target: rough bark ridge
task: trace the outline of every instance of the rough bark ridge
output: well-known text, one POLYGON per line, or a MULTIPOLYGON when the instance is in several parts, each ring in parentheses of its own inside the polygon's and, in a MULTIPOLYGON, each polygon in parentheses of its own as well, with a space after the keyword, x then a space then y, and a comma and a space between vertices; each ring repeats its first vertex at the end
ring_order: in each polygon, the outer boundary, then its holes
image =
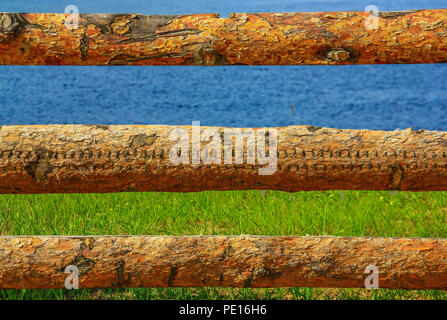
MULTIPOLYGON (((170 191, 185 192, 209 190, 242 190, 247 189, 295 191, 310 190, 356 189, 363 190, 409 190, 414 191, 447 190, 447 132, 402 130, 391 131, 347 130, 301 126, 277 128, 277 164, 275 173, 271 175, 259 175, 259 169, 268 166, 259 162, 258 150, 254 149, 253 142, 244 140, 243 163, 235 165, 235 156, 241 153, 233 145, 226 148, 224 142, 225 133, 228 128, 215 128, 219 134, 217 142, 215 137, 201 143, 201 154, 212 154, 211 146, 220 151, 221 164, 204 164, 203 160, 198 164, 192 162, 192 127, 125 125, 40 125, 34 126, 1 126, 0 131, 0 193, 71 193, 141 191, 170 191), (177 141, 169 138, 176 128, 183 128, 189 138, 189 150, 186 156, 187 164, 173 164, 169 155, 177 141), (225 152, 231 156, 232 164, 225 164, 225 152), (248 164, 249 155, 256 157, 256 164, 248 164)), ((250 131, 263 132, 259 129, 241 129, 243 134, 250 131)), ((200 130, 203 139, 208 128, 202 126, 200 130)), ((260 135, 268 147, 269 136, 260 135)))
POLYGON ((380 12, 378 29, 367 30, 364 23, 369 14, 364 12, 267 13, 243 13, 233 14, 228 18, 221 18, 216 14, 149 16, 134 14, 80 14, 78 29, 68 29, 63 22, 70 20, 67 14, 0 13, 0 64, 37 65, 223 65, 289 65, 312 64, 361 64, 438 63, 447 62, 447 9, 442 9, 394 12, 380 12))
POLYGON ((0 237, 0 288, 64 288, 64 280, 68 275, 63 272, 68 265, 76 265, 80 271, 79 288, 120 287, 187 287, 191 286, 248 287, 365 287, 365 268, 372 264, 379 270, 379 288, 419 289, 447 289, 447 239, 314 237, 206 236, 173 237, 169 236, 124 236, 58 237, 33 236, 29 237, 0 237))

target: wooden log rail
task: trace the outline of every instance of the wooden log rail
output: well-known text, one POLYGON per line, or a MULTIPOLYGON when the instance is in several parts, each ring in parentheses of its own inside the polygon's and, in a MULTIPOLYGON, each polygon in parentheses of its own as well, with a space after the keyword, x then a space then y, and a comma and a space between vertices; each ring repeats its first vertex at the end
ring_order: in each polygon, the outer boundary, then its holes
POLYGON ((365 272, 366 266, 373 265, 377 268, 380 288, 420 289, 447 289, 447 239, 316 237, 211 236, 188 236, 184 237, 162 236, 120 236, 58 237, 33 236, 29 237, 0 237, 0 289, 37 288, 64 288, 65 268, 71 265, 79 269, 79 288, 128 287, 317 287, 365 287, 365 278, 371 274, 365 272))
POLYGON ((202 66, 225 65, 301 65, 340 64, 442 63, 447 62, 447 9, 379 12, 378 29, 366 29, 365 22, 370 14, 365 12, 268 13, 243 13, 233 14, 228 18, 219 18, 218 14, 151 16, 135 14, 80 14, 77 29, 70 29, 65 26, 66 21, 73 22, 68 14, 0 13, 0 64, 7 65, 198 65, 202 66))
POLYGON ((260 175, 261 169, 270 166, 259 155, 260 147, 253 145, 255 140, 243 140, 243 148, 236 150, 235 141, 227 132, 233 132, 234 128, 220 128, 200 127, 195 134, 192 126, 96 125, 41 125, 37 126, 4 126, 0 128, 0 193, 95 193, 131 191, 164 191, 191 192, 209 190, 245 190, 250 189, 287 191, 348 189, 367 190, 403 190, 418 191, 447 190, 447 132, 406 129, 393 131, 347 130, 301 126, 265 129, 241 129, 242 134, 249 132, 255 133, 256 143, 263 142, 268 155, 277 158, 270 175, 260 175), (217 134, 200 143, 200 162, 194 162, 193 155, 198 153, 191 144, 197 133, 203 140, 208 129, 214 129, 217 134), (215 163, 204 163, 205 154, 216 154, 215 163), (186 134, 172 139, 171 134, 180 128, 186 134), (174 163, 172 156, 181 155, 183 163, 174 163), (275 137, 276 143, 276 155, 270 144, 275 137), (179 141, 185 142, 186 149, 177 148, 179 141), (236 156, 242 153, 239 161, 236 165, 236 156), (249 163, 249 156, 255 162, 249 163))

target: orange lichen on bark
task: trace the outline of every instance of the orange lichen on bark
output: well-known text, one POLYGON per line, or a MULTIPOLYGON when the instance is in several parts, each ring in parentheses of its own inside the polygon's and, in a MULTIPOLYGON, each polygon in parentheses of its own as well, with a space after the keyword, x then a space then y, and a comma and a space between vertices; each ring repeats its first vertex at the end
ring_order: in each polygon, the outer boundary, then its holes
POLYGON ((31 65, 235 65, 354 64, 439 63, 447 61, 447 10, 442 9, 392 12, 380 12, 377 29, 368 29, 364 24, 370 13, 362 12, 267 13, 243 13, 233 14, 228 18, 221 18, 215 14, 152 16, 133 14, 80 14, 77 29, 68 29, 64 23, 68 18, 69 14, 0 13, 0 64, 31 65))
POLYGON ((353 287, 364 288, 366 279, 370 274, 364 270, 371 265, 377 268, 380 288, 417 289, 447 289, 447 239, 389 238, 311 237, 215 236, 112 236, 62 237, 32 236, 28 237, 0 237, 0 289, 64 288, 64 281, 71 274, 63 272, 67 266, 76 266, 79 271, 79 288, 130 287, 353 287))
POLYGON ((356 189, 361 190, 403 190, 418 191, 447 190, 447 132, 403 130, 385 131, 336 129, 307 126, 296 126, 266 129, 240 129, 241 137, 249 133, 265 133, 242 140, 241 149, 236 149, 235 140, 227 140, 226 132, 233 132, 234 128, 220 128, 200 127, 196 133, 202 141, 195 150, 192 145, 194 130, 189 126, 102 125, 34 125, 28 126, 1 126, 0 131, 0 193, 79 193, 137 191, 165 191, 188 192, 211 190, 242 190, 247 189, 295 191, 310 190, 356 189), (271 163, 271 174, 263 175, 259 173, 269 165, 258 154, 264 152, 273 159, 276 150, 276 160, 271 163), (214 162, 204 162, 206 153, 217 155, 214 162), (271 133, 276 130, 276 149, 269 145, 275 136, 264 134, 271 133), (171 135, 179 129, 184 130, 185 137, 171 135), (183 155, 183 162, 173 162, 173 156, 183 155), (217 135, 206 137, 206 132, 213 128, 217 135), (185 142, 186 150, 175 148, 181 141, 185 142), (199 161, 193 161, 193 155, 201 154, 199 161), (266 147, 258 147, 261 141, 266 147))

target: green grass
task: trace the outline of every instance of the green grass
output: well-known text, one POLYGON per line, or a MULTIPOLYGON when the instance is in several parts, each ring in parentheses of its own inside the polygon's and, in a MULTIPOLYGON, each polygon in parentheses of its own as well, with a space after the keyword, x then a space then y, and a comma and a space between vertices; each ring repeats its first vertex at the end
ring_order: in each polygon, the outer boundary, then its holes
MULTIPOLYGON (((7 195, 0 195, 0 234, 5 235, 221 235, 289 235, 293 236, 312 235, 404 237, 447 237, 447 192, 399 192, 355 191, 301 192, 292 194, 281 192, 236 191, 232 192, 210 192, 197 193, 125 193, 115 194, 7 195)), ((178 288, 158 289, 122 289, 69 291, 63 290, 0 290, 0 299, 221 299, 447 299, 447 291, 426 291, 339 289, 301 288, 259 289, 204 288, 178 288)))

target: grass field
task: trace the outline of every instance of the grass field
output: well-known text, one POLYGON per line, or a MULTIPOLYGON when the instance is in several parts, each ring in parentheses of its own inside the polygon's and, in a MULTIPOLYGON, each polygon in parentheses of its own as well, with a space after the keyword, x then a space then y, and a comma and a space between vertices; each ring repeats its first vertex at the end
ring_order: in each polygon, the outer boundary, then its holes
MULTIPOLYGON (((419 193, 403 192, 354 191, 302 192, 295 193, 247 191, 209 192, 198 193, 146 193, 31 195, 0 195, 0 235, 225 235, 288 235, 293 236, 316 235, 403 237, 447 237, 447 192, 423 192, 419 193)), ((0 299, 447 299, 447 291, 421 291, 387 290, 300 288, 260 289, 205 288, 176 288, 162 289, 153 289, 63 290, 0 290, 0 299)))

